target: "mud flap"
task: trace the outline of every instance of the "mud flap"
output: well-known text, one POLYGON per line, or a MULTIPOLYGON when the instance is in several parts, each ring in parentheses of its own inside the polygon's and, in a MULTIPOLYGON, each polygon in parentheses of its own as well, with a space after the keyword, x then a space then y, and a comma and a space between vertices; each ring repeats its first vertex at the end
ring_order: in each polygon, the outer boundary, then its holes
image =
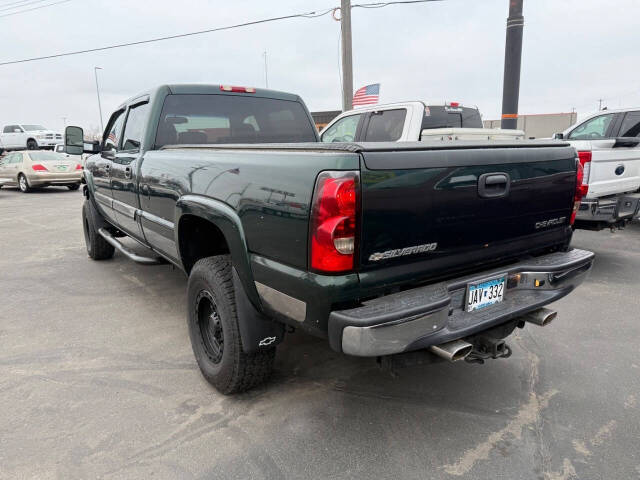
POLYGON ((254 352, 260 349, 273 347, 281 343, 284 338, 285 329, 283 324, 277 321, 273 320, 257 311, 248 298, 241 281, 234 267, 232 275, 235 294, 236 306, 240 333, 244 352, 249 353, 254 352))

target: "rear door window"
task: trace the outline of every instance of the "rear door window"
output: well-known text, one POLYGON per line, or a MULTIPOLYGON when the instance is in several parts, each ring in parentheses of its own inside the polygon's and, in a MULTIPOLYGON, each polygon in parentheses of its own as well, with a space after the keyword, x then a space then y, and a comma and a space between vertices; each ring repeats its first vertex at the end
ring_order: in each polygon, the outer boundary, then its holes
POLYGON ((595 140, 607 138, 607 133, 614 118, 614 114, 608 114, 595 117, 586 121, 571 131, 568 138, 574 140, 595 140))
POLYGON ((321 141, 326 143, 337 142, 351 142, 355 140, 359 122, 362 118, 362 114, 354 114, 342 118, 337 121, 323 133, 321 141))
POLYGON ((155 144, 156 148, 166 145, 187 144, 273 143, 317 142, 316 130, 303 106, 297 101, 258 97, 247 95, 185 94, 173 94, 166 97, 157 130, 155 144))
POLYGON ((377 142, 384 141, 396 141, 401 137, 406 117, 406 109, 396 109, 392 110, 387 110, 371 112, 369 120, 363 140, 366 141, 373 141, 377 142))
POLYGON ((640 111, 633 111, 626 114, 621 127, 620 131, 619 136, 626 137, 640 137, 640 111))
POLYGON ((123 136, 122 149, 124 151, 135 151, 140 149, 143 134, 149 108, 148 102, 133 106, 129 110, 123 136))

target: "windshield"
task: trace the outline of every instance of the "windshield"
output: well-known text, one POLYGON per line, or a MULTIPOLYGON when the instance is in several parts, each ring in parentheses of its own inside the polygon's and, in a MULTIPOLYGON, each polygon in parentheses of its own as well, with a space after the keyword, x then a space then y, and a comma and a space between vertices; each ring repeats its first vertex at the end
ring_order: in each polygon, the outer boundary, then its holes
POLYGON ((47 129, 43 126, 39 125, 22 125, 23 129, 27 131, 34 131, 45 130, 47 129))
POLYGON ((427 106, 425 109, 425 114, 423 118, 422 129, 449 128, 483 128, 483 126, 479 111, 475 108, 443 106, 427 106))
POLYGON ((50 151, 39 151, 35 152, 28 153, 32 161, 44 162, 47 161, 60 161, 66 159, 65 155, 57 153, 50 151))
POLYGON ((219 144, 242 143, 292 143, 317 141, 315 129, 304 108, 299 102, 260 97, 233 95, 173 94, 166 97, 161 116, 156 137, 156 147, 175 144, 219 144))

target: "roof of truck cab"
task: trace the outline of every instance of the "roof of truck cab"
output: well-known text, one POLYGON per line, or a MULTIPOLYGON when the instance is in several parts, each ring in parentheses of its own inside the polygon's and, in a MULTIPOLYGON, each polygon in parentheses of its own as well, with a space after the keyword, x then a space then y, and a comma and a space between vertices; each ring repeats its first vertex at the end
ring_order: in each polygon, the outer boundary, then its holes
MULTIPOLYGON (((167 84, 160 85, 131 97, 121 104, 119 109, 136 102, 144 99, 151 98, 164 93, 189 95, 187 94, 206 95, 242 95, 265 98, 293 101, 301 101, 300 96, 293 94, 269 89, 255 88, 255 93, 246 93, 230 92, 222 90, 220 84, 167 84)), ((253 88, 248 85, 247 88, 253 88)))

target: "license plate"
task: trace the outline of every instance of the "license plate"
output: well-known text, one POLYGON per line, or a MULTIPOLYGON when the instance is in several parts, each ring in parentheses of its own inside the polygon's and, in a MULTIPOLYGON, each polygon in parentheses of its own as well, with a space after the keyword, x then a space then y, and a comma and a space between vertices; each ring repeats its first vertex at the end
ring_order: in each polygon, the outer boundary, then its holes
POLYGON ((65 165, 60 165, 56 166, 57 170, 60 171, 65 171, 67 170, 67 166, 65 165))
POLYGON ((469 312, 487 307, 494 304, 502 302, 504 298, 505 282, 505 276, 501 276, 499 277, 467 285, 466 306, 466 311, 469 312))

